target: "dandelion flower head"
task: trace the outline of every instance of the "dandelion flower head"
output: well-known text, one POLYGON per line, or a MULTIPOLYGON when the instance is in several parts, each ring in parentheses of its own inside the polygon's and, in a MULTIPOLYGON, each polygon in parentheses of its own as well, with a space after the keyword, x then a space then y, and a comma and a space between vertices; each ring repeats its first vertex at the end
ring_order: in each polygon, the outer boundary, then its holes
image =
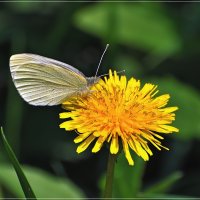
POLYGON ((162 146, 160 141, 164 138, 159 134, 167 134, 180 131, 178 129, 170 125, 175 118, 175 114, 173 112, 177 110, 177 107, 165 107, 169 100, 170 96, 166 94, 156 97, 154 96, 158 93, 157 86, 149 83, 146 83, 142 88, 139 80, 132 78, 128 81, 123 74, 120 78, 114 70, 114 74, 110 69, 109 74, 109 78, 105 77, 96 84, 91 87, 91 92, 87 95, 80 95, 79 97, 75 97, 63 103, 63 108, 67 110, 67 112, 60 113, 60 118, 68 120, 60 124, 60 128, 65 128, 66 131, 77 130, 78 135, 74 140, 75 143, 80 143, 76 151, 80 153, 87 149, 92 142, 94 143, 92 150, 93 153, 99 152, 105 142, 109 143, 110 154, 118 154, 121 145, 123 148, 124 154, 130 165, 135 165, 131 155, 130 149, 146 161, 149 160, 149 156, 154 155, 149 147, 150 143, 159 150, 166 147, 162 146))

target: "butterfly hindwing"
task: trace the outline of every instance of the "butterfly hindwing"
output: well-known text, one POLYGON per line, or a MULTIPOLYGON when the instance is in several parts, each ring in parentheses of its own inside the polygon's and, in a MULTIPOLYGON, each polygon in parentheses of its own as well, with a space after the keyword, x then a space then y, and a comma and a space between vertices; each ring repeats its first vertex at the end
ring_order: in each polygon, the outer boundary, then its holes
POLYGON ((80 71, 73 67, 64 63, 48 58, 37 55, 31 54, 15 54, 10 59, 10 68, 13 81, 17 89, 24 100, 33 105, 39 105, 43 106, 48 105, 57 105, 62 103, 63 101, 71 96, 76 95, 82 91, 87 88, 87 82, 86 78, 80 71))

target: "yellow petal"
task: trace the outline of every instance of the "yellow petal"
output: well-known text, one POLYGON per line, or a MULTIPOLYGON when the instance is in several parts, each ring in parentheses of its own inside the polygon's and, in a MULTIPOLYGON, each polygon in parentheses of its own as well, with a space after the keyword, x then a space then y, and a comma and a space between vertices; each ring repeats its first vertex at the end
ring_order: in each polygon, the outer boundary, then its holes
POLYGON ((89 132, 87 133, 83 133, 76 137, 74 140, 75 143, 80 143, 81 142, 88 137, 91 133, 89 132))
POLYGON ((176 128, 172 126, 166 125, 160 125, 160 127, 168 132, 172 133, 173 132, 179 132, 179 129, 176 128))
POLYGON ((179 107, 167 107, 169 108, 164 108, 161 110, 167 113, 171 113, 179 109, 177 108, 179 107))
POLYGON ((139 155, 146 161, 150 160, 149 159, 149 157, 147 153, 142 147, 140 143, 136 140, 133 142, 135 142, 136 148, 138 155, 139 155))
POLYGON ((134 162, 131 156, 127 142, 124 140, 122 140, 123 147, 126 159, 128 160, 129 165, 134 165, 134 162))
POLYGON ((86 149, 95 138, 93 135, 91 135, 85 140, 83 140, 85 141, 81 143, 78 147, 76 151, 78 153, 80 153, 84 151, 85 149, 86 151, 86 149))
POLYGON ((66 118, 72 117, 71 116, 71 112, 63 112, 65 113, 60 113, 59 116, 61 119, 66 118))
POLYGON ((118 136, 113 136, 111 141, 110 150, 111 154, 117 154, 119 150, 118 136))

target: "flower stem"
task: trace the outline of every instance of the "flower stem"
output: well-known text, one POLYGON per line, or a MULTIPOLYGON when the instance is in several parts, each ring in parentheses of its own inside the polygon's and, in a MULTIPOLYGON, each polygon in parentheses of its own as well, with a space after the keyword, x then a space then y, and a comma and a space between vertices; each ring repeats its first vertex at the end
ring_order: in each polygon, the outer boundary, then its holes
POLYGON ((103 197, 106 199, 107 198, 112 198, 112 189, 113 181, 114 171, 115 163, 117 156, 116 154, 112 154, 109 152, 108 162, 107 166, 106 181, 104 193, 103 197))

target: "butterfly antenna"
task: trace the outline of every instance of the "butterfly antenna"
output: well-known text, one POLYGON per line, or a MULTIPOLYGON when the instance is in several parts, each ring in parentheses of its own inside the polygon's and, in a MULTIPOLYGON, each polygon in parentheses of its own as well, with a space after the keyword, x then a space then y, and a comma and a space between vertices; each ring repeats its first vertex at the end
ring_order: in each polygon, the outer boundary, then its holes
MULTIPOLYGON (((122 71, 118 71, 115 73, 120 74, 125 72, 125 70, 120 70, 122 71)), ((100 77, 104 76, 109 75, 108 72, 107 74, 103 74, 98 77, 100 77)))
POLYGON ((95 76, 96 77, 100 66, 104 55, 107 50, 109 46, 109 44, 107 44, 105 49, 102 55, 97 68, 95 76))

